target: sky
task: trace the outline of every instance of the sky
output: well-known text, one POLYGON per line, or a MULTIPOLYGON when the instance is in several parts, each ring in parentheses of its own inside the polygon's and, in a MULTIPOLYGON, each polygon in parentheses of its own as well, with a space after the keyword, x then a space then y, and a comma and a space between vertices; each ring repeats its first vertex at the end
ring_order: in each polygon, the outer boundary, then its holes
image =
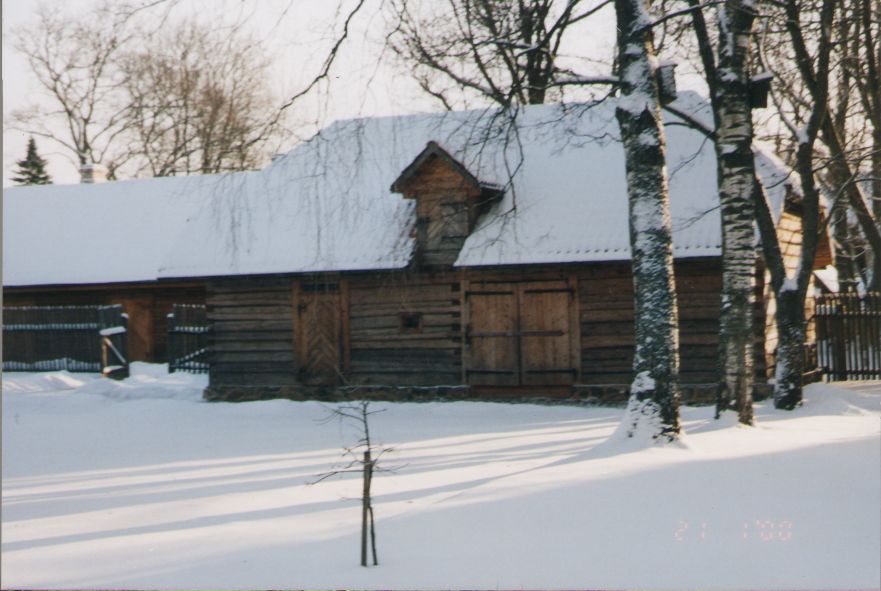
MULTIPOLYGON (((421 91, 403 66, 381 49, 388 22, 380 6, 383 0, 368 0, 334 69, 332 82, 327 93, 303 101, 292 114, 291 133, 281 141, 280 151, 285 151, 335 119, 361 116, 401 114, 439 110, 441 104, 421 91)), ((302 88, 319 69, 329 46, 339 30, 338 3, 330 0, 167 0, 174 3, 171 19, 192 15, 220 14, 227 20, 241 22, 264 43, 266 52, 272 57, 271 86, 279 104, 302 88)), ((2 62, 4 131, 3 146, 3 186, 10 186, 14 163, 24 157, 28 134, 9 128, 9 116, 14 111, 47 100, 23 57, 11 45, 10 33, 33 24, 39 3, 22 0, 2 0, 3 16, 2 62)), ((566 55, 587 57, 583 63, 591 69, 590 60, 605 60, 612 55, 614 32, 612 10, 604 9, 600 19, 571 47, 565 48, 566 55)), ((74 183, 80 181, 76 167, 65 150, 48 139, 37 138, 39 154, 49 161, 48 170, 55 183, 74 183)), ((70 11, 84 10, 93 5, 95 0, 55 0, 42 3, 70 11)), ((342 15, 353 5, 353 0, 340 0, 342 15)))

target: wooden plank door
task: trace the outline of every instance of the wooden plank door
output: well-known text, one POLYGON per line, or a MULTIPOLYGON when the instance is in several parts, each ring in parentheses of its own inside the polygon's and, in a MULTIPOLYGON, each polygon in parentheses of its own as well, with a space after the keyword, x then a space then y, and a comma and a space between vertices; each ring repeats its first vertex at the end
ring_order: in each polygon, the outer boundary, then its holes
POLYGON ((466 376, 468 383, 475 385, 518 385, 520 380, 518 317, 519 311, 516 286, 512 284, 490 284, 489 286, 467 291, 468 319, 467 333, 468 361, 466 376))
POLYGON ((573 293, 564 282, 547 282, 545 283, 529 283, 521 285, 520 296, 521 317, 520 338, 522 365, 521 383, 525 385, 566 385, 574 383, 577 371, 572 359, 573 355, 570 328, 573 293))
POLYGON ((337 385, 341 376, 342 336, 343 323, 339 285, 334 283, 320 284, 302 283, 295 295, 296 317, 296 349, 299 366, 299 380, 306 385, 337 385))
POLYGON ((466 294, 468 316, 466 334, 467 345, 466 378, 468 383, 474 385, 509 386, 528 385, 533 386, 568 385, 575 382, 577 376, 576 353, 573 341, 573 325, 575 321, 574 294, 567 282, 562 281, 472 284, 466 294))

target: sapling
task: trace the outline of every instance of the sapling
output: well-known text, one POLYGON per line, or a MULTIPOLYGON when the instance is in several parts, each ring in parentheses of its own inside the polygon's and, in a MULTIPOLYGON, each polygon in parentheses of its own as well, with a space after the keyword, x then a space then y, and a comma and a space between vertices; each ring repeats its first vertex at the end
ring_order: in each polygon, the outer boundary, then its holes
POLYGON ((353 424, 358 430, 360 437, 354 446, 344 448, 343 456, 349 460, 345 465, 320 475, 310 484, 316 484, 328 478, 348 473, 360 473, 362 477, 362 519, 360 564, 364 567, 368 566, 368 534, 369 538, 373 565, 378 565, 371 488, 374 472, 387 471, 379 467, 379 459, 392 448, 383 448, 378 451, 374 449, 370 434, 369 417, 386 409, 371 410, 369 401, 363 400, 344 404, 329 409, 329 413, 322 423, 327 423, 335 419, 353 424))

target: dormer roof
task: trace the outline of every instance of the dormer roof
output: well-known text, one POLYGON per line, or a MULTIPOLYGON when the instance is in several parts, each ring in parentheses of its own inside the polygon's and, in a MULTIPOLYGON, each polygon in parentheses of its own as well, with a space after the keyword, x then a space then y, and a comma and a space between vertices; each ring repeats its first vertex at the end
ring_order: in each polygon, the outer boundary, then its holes
POLYGON ((390 190, 395 193, 403 193, 406 199, 406 185, 417 176, 427 162, 433 158, 439 158, 446 163, 469 184, 480 189, 497 189, 498 185, 491 183, 483 183, 447 151, 435 141, 429 141, 426 146, 401 173, 399 177, 392 183, 390 190))

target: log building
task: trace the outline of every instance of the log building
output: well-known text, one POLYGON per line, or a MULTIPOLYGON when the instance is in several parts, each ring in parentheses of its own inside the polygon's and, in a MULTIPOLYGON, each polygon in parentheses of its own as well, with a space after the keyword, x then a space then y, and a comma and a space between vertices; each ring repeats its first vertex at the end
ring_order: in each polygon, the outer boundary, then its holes
MULTIPOLYGON (((631 375, 634 324, 623 156, 611 104, 580 109, 547 106, 522 108, 514 123, 490 111, 344 121, 331 126, 243 185, 236 201, 244 205, 221 222, 241 235, 236 248, 222 248, 230 239, 211 232, 218 221, 208 214, 193 220, 166 270, 171 276, 207 276, 208 315, 213 326, 208 400, 369 396, 398 399, 556 397, 615 401, 626 398, 631 375), (207 258, 195 245, 214 244, 207 258)), ((695 131, 671 125, 668 132, 676 278, 680 312, 681 374, 686 400, 709 399, 715 390, 720 292, 720 235, 713 150, 695 131)), ((762 152, 756 157, 779 220, 797 215, 797 195, 778 160, 762 152)), ((774 353, 765 335, 768 304, 763 273, 757 271, 756 369, 763 381, 774 353)))
MULTIPOLYGON (((4 225, 26 216, 9 209, 9 193, 18 208, 34 195, 53 195, 43 210, 68 207, 67 221, 36 228, 40 237, 4 230, 5 257, 13 269, 4 268, 4 304, 123 303, 135 319, 129 326, 144 341, 133 359, 162 360, 163 320, 169 304, 207 302, 210 325, 210 382, 204 396, 211 400, 369 396, 399 399, 556 397, 616 401, 626 398, 631 376, 634 325, 624 158, 611 103, 593 105, 524 107, 512 119, 493 110, 350 120, 333 124, 262 171, 214 177, 118 182, 77 188, 75 197, 59 186, 7 190, 4 225)), ((711 398, 716 384, 721 242, 714 152, 708 141, 670 116, 667 131, 675 264, 680 324, 681 379, 686 400, 711 398)), ((795 256, 799 239, 797 190, 780 161, 759 150, 756 162, 779 222, 787 256, 795 256)), ((756 280, 756 370, 762 383, 774 359, 773 306, 760 265, 756 280)), ((679 104, 698 117, 710 115, 697 97, 683 92, 679 104)), ((817 267, 828 263, 828 244, 823 244, 817 267)))
POLYGON ((166 318, 174 303, 205 303, 205 281, 198 279, 159 281, 159 268, 168 249, 181 232, 194 210, 205 207, 211 191, 221 180, 215 177, 205 176, 106 182, 65 185, 22 186, 3 189, 3 306, 8 307, 35 306, 68 306, 122 304, 128 317, 128 353, 131 361, 165 362, 166 358, 166 318))

